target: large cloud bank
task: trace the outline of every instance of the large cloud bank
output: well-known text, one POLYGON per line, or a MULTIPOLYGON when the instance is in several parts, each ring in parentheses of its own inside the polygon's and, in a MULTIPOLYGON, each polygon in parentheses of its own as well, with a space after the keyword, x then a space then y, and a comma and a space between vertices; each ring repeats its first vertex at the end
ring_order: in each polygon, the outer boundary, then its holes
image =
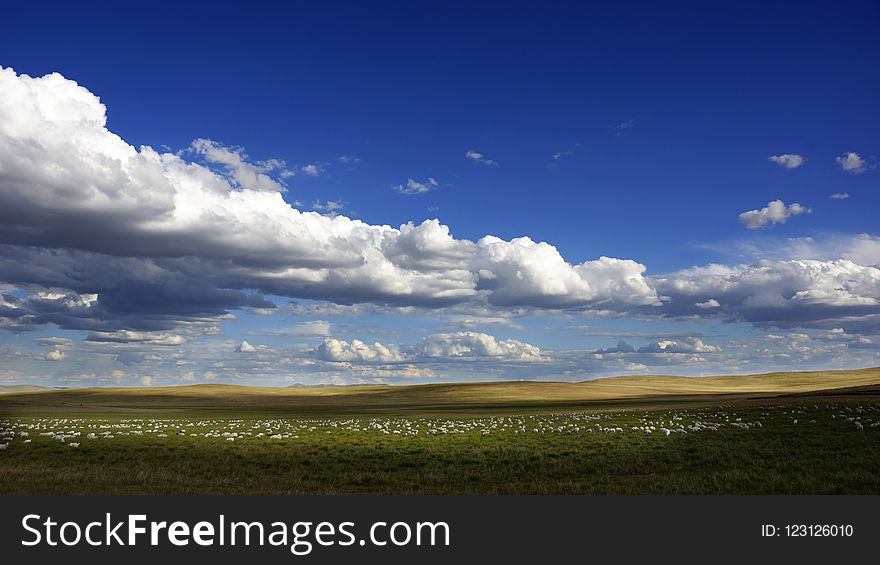
POLYGON ((705 315, 709 312, 739 320, 782 326, 850 326, 856 325, 880 327, 880 270, 875 266, 861 266, 849 260, 842 259, 830 261, 804 260, 760 261, 756 264, 735 266, 713 265, 682 271, 669 276, 655 277, 652 281, 660 293, 672 297, 666 311, 670 315, 705 315))
MULTIPOLYGON (((57 74, 35 79, 4 68, 0 72, 0 240, 5 283, 65 289, 73 296, 89 293, 99 296, 87 324, 100 326, 112 318, 124 318, 141 303, 149 325, 160 327, 163 314, 186 320, 245 306, 261 307, 257 292, 349 303, 368 302, 424 306, 435 306, 473 300, 508 306, 624 308, 659 302, 644 275, 645 267, 633 261, 605 258, 572 265, 553 246, 524 237, 508 241, 488 236, 476 242, 454 238, 437 220, 396 228, 295 209, 282 198, 283 185, 269 174, 285 170, 282 162, 247 163, 242 153, 199 138, 188 153, 203 157, 204 163, 190 162, 181 155, 133 147, 107 129, 105 107, 90 91, 57 74)), ((60 316, 42 315, 36 307, 31 320, 60 322, 60 316)))
MULTIPOLYGON (((212 325, 237 308, 271 310, 275 305, 263 297, 269 294, 350 304, 367 303, 428 308, 469 305, 482 309, 571 309, 604 315, 677 316, 714 316, 783 326, 876 327, 880 309, 880 268, 848 261, 775 261, 732 267, 711 265, 662 276, 646 276, 646 266, 631 260, 604 257, 579 263, 567 261, 552 245, 523 237, 507 241, 490 235, 476 241, 457 239, 437 219, 398 227, 368 224, 348 217, 300 211, 282 198, 290 172, 281 160, 251 162, 243 151, 200 138, 178 155, 130 145, 106 127, 106 108, 93 93, 56 73, 35 79, 0 67, 0 327, 26 329, 46 324, 92 331, 96 342, 176 339, 160 332, 212 325)), ((766 225, 807 210, 772 205, 749 214, 748 225, 766 225)), ((377 350, 376 356, 394 357, 394 353, 377 350)))

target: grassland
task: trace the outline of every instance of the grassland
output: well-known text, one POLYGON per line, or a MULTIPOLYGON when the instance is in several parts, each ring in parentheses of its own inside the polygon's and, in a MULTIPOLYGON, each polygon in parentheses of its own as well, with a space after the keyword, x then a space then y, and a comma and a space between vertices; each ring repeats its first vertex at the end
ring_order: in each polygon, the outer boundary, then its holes
POLYGON ((0 494, 219 493, 242 494, 521 494, 591 494, 880 493, 880 368, 857 371, 771 374, 740 377, 625 377, 577 383, 483 383, 443 385, 273 389, 221 385, 140 389, 87 389, 0 394, 0 442, 9 446, 0 452, 0 494))

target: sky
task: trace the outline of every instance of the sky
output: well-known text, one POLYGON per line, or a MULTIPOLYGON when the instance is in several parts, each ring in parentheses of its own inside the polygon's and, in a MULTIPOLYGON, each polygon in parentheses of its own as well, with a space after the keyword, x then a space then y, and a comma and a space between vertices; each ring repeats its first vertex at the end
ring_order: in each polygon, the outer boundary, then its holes
POLYGON ((0 385, 153 386, 217 382, 260 385, 384 383, 401 384, 471 380, 581 380, 614 375, 705 375, 880 366, 880 64, 880 3, 864 0, 829 2, 616 2, 612 3, 486 2, 18 3, 4 11, 9 25, 0 36, 0 385))

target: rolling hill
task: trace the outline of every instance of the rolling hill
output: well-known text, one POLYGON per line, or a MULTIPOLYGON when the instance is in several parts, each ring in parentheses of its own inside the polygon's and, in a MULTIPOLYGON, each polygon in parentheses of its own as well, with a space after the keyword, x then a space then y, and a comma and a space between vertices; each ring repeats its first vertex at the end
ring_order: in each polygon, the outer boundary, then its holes
POLYGON ((42 386, 23 384, 25 385, 0 385, 0 394, 11 393, 36 392, 54 390, 50 388, 42 386))
POLYGON ((805 394, 823 391, 866 388, 880 385, 880 367, 859 370, 773 373, 739 376, 693 377, 658 376, 633 376, 606 378, 580 382, 475 382, 395 386, 305 387, 281 388, 212 384, 166 387, 136 388, 93 388, 31 391, 26 388, 7 392, 0 397, 0 414, 36 412, 122 412, 152 410, 204 410, 215 409, 239 411, 334 412, 338 413, 407 410, 467 410, 521 407, 539 407, 656 402, 660 403, 805 394))

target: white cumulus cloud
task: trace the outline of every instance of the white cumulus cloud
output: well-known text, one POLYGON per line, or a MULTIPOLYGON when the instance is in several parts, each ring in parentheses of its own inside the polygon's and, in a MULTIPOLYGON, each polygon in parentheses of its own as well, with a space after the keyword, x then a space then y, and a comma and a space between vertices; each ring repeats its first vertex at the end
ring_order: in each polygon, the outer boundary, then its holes
POLYGON ((361 361, 396 362, 403 361, 404 357, 396 346, 392 345, 388 346, 376 342, 371 345, 356 339, 349 342, 332 338, 326 338, 315 350, 320 359, 334 362, 356 362, 361 361))
POLYGON ((422 182, 416 181, 415 179, 409 178, 405 184, 394 187, 396 191, 402 194, 409 195, 424 193, 439 188, 439 183, 433 177, 429 177, 426 181, 422 182))
POLYGON ((811 212, 812 210, 797 203, 786 206, 784 202, 780 200, 770 201, 767 206, 761 209, 744 212, 739 215, 739 221, 748 229, 758 229, 772 224, 785 223, 790 217, 811 212))
POLYGON ((300 166, 300 171, 309 176, 317 177, 321 175, 324 169, 324 165, 320 163, 313 163, 300 166))
POLYGON ((474 359, 490 359, 512 361, 541 361, 547 359, 538 347, 513 339, 499 340, 493 336, 479 332, 467 331, 463 332, 442 333, 429 335, 417 344, 408 346, 387 345, 377 342, 370 344, 355 339, 350 342, 333 338, 326 338, 314 351, 321 360, 336 362, 380 362, 387 363, 437 360, 474 359))
POLYGON ((60 361, 66 357, 66 353, 62 350, 56 348, 51 350, 46 354, 45 359, 51 361, 60 361))
POLYGON ((779 155, 774 155, 769 157, 770 161, 777 164, 786 169, 794 169, 800 167, 806 162, 806 158, 798 154, 781 154, 779 155))
POLYGON ((460 332, 435 334, 427 337, 418 348, 419 354, 427 358, 477 358, 486 357, 525 361, 536 361, 545 359, 540 349, 536 346, 513 339, 503 340, 498 340, 493 336, 479 332, 468 331, 460 332))
POLYGON ((693 337, 689 338, 656 340, 649 343, 645 346, 637 350, 642 353, 672 353, 683 354, 706 353, 715 353, 723 351, 720 347, 706 344, 700 338, 693 337))
POLYGON ((854 174, 859 174, 863 172, 867 169, 867 162, 855 152, 848 152, 842 156, 837 157, 836 161, 843 171, 854 174))
POLYGON ((652 281, 664 299, 664 313, 668 315, 697 315, 710 300, 734 319, 783 327, 806 326, 818 327, 852 325, 880 327, 880 268, 842 259, 830 261, 808 260, 765 260, 752 264, 733 266, 713 265, 685 270, 669 275, 654 277, 652 281))

